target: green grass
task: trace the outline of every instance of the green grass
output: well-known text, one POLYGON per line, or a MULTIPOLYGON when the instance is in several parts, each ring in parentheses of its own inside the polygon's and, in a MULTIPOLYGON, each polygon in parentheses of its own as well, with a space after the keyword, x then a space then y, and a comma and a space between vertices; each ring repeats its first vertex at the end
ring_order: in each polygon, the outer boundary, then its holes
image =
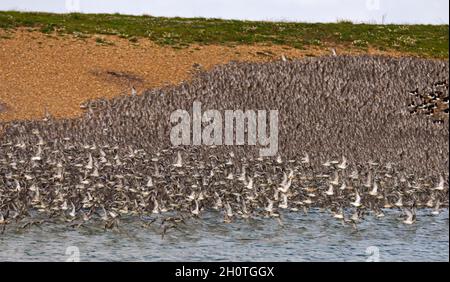
POLYGON ((9 12, 0 12, 0 28, 9 29, 20 27, 36 28, 45 33, 88 34, 109 34, 127 38, 132 42, 136 42, 140 39, 147 38, 159 44, 181 48, 194 44, 225 44, 229 45, 261 43, 266 44, 280 44, 298 48, 305 48, 309 46, 343 46, 351 48, 364 50, 370 47, 380 50, 392 50, 422 57, 444 59, 448 58, 449 50, 449 25, 390 25, 356 24, 349 22, 342 22, 325 24, 319 23, 312 24, 306 23, 272 22, 227 20, 198 18, 169 18, 146 16, 131 16, 115 14, 60 14, 9 12))

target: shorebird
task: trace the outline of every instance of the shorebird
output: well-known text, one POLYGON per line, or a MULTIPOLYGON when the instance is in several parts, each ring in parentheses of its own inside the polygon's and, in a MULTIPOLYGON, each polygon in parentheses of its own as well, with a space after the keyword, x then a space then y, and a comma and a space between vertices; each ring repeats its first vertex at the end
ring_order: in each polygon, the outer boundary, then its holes
POLYGON ((32 161, 41 161, 42 159, 42 148, 39 144, 38 149, 38 150, 36 154, 36 155, 31 158, 32 161))
POLYGON ((328 196, 330 196, 334 195, 333 186, 331 183, 329 186, 329 189, 324 193, 328 196))
POLYGON ((197 200, 193 201, 195 202, 195 209, 191 211, 192 214, 196 216, 200 215, 199 214, 199 205, 197 200))
POLYGON ((333 217, 337 219, 344 219, 344 213, 342 207, 340 207, 338 212, 333 212, 333 217))
POLYGON ((436 187, 433 189, 436 190, 440 191, 444 190, 444 187, 445 181, 444 179, 441 174, 440 179, 440 180, 436 187))
POLYGON ((246 174, 246 169, 244 165, 242 167, 241 174, 238 179, 240 181, 245 183, 246 179, 247 179, 246 174))
POLYGON ((367 177, 367 180, 365 184, 363 186, 367 188, 371 188, 372 186, 372 174, 370 171, 367 177))
POLYGON ((152 212, 154 214, 158 214, 159 212, 159 204, 157 200, 155 199, 152 201, 154 202, 154 206, 152 212))
POLYGON ((67 200, 65 200, 61 206, 61 208, 60 206, 61 210, 65 211, 66 209, 67 211, 68 207, 67 200))
POLYGON ((91 152, 90 154, 89 152, 88 163, 85 167, 86 169, 91 170, 93 169, 93 160, 91 152))
POLYGON ((114 218, 118 217, 118 214, 117 213, 113 211, 109 211, 109 216, 110 214, 111 218, 116 219, 114 218))
POLYGON ((282 198, 282 202, 277 206, 282 209, 287 209, 288 207, 288 199, 287 195, 283 193, 281 196, 282 198))
POLYGON ((187 197, 188 202, 189 200, 190 202, 195 200, 196 199, 196 195, 195 191, 190 192, 192 193, 187 197))
POLYGON ((213 209, 218 210, 223 207, 223 203, 221 198, 220 197, 217 193, 216 191, 215 194, 215 195, 217 199, 214 204, 213 207, 213 209))
POLYGON ((378 186, 375 180, 373 184, 373 188, 369 193, 369 195, 373 196, 377 196, 378 194, 378 186))
POLYGON ((270 215, 273 211, 273 203, 274 203, 273 201, 269 199, 268 201, 268 205, 265 207, 265 211, 269 213, 270 215))
POLYGON ((173 164, 174 167, 181 168, 183 165, 181 154, 179 151, 177 154, 177 159, 175 164, 173 164))
POLYGON ((332 54, 332 56, 336 57, 337 55, 337 53, 335 49, 334 48, 330 48, 330 50, 332 54))
POLYGON ((306 153, 302 159, 301 157, 301 163, 306 164, 308 164, 310 161, 309 155, 306 153))
POLYGON ((51 119, 51 114, 49 112, 47 107, 45 107, 44 110, 44 116, 43 121, 47 122, 48 121, 51 119))
POLYGON ((440 213, 440 202, 439 199, 436 203, 436 204, 432 212, 430 213, 433 215, 439 215, 440 213))
POLYGON ((283 162, 281 156, 282 155, 278 155, 276 161, 278 164, 282 164, 283 162))
POLYGON ((277 190, 283 193, 287 193, 290 187, 292 182, 292 178, 288 177, 285 172, 284 175, 284 177, 282 182, 277 190))
POLYGON ((406 215, 407 216, 405 220, 403 220, 403 223, 409 225, 414 224, 416 220, 416 215, 415 210, 404 209, 404 211, 406 215))
POLYGON ((148 180, 146 184, 146 187, 149 188, 153 187, 153 181, 152 177, 148 177, 148 180))
POLYGON ((77 217, 76 216, 76 212, 75 205, 74 206, 73 202, 71 202, 72 209, 70 213, 68 214, 73 218, 77 217))
POLYGON ((227 202, 225 206, 226 206, 226 215, 230 220, 233 216, 233 214, 232 209, 229 203, 227 202))
POLYGON ((396 203, 394 205, 398 207, 403 207, 403 200, 401 194, 400 194, 398 199, 396 203))
POLYGON ((361 198, 357 190, 355 196, 355 201, 350 204, 355 207, 360 207, 361 205, 361 198))
POLYGON ((342 162, 336 167, 343 170, 347 168, 347 161, 345 157, 343 155, 342 160, 342 162))
POLYGON ((253 189, 253 178, 251 177, 249 177, 249 180, 247 186, 246 184, 246 189, 251 190, 253 189))
POLYGON ((339 175, 337 171, 335 173, 335 177, 331 182, 330 180, 330 184, 335 186, 339 185, 339 175))

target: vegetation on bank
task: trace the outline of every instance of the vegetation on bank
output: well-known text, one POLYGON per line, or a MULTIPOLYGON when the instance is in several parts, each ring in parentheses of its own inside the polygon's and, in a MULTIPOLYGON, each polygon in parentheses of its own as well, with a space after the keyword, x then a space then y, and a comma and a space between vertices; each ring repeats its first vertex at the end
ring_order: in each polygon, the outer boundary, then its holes
POLYGON ((54 33, 72 34, 82 37, 94 34, 102 34, 115 35, 126 38, 133 42, 137 42, 143 38, 147 38, 159 44, 181 48, 194 44, 225 44, 229 45, 246 44, 276 44, 285 45, 300 49, 312 46, 323 47, 337 46, 360 49, 372 48, 383 51, 394 51, 422 57, 443 59, 448 58, 449 50, 449 25, 392 25, 356 24, 345 21, 334 23, 309 23, 275 22, 228 20, 197 18, 170 18, 147 16, 134 16, 115 14, 82 14, 78 13, 66 14, 34 13, 9 11, 0 13, 0 29, 12 29, 22 27, 27 27, 31 30, 38 29, 45 33, 54 33))

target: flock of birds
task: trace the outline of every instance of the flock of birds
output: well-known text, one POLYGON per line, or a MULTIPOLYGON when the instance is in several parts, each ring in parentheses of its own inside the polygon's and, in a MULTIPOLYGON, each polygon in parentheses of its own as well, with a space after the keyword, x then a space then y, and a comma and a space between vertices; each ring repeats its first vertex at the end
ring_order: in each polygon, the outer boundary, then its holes
POLYGON ((433 117, 433 123, 444 124, 445 114, 449 114, 449 95, 448 97, 449 85, 448 80, 446 81, 439 81, 433 84, 432 88, 427 92, 420 92, 418 88, 414 90, 408 93, 415 99, 408 105, 410 114, 424 114, 433 117))
POLYGON ((368 214, 383 218, 385 209, 396 208, 405 213, 404 224, 415 223, 415 209, 424 207, 432 209, 431 213, 437 215, 442 208, 448 207, 448 186, 444 178, 418 178, 398 171, 393 163, 381 164, 370 162, 363 167, 350 164, 344 156, 339 160, 329 160, 322 164, 320 172, 312 168, 310 156, 306 154, 299 160, 288 160, 281 157, 248 159, 240 158, 232 153, 225 155, 211 155, 208 161, 196 161, 197 152, 174 147, 162 150, 154 155, 130 147, 124 150, 117 147, 92 145, 75 146, 66 140, 62 149, 56 149, 41 138, 39 132, 34 132, 38 141, 34 144, 2 144, 16 148, 0 160, 1 167, 0 222, 4 229, 8 223, 28 219, 36 212, 48 220, 27 221, 24 227, 50 220, 69 222, 71 226, 81 226, 92 218, 100 219, 106 228, 117 227, 120 218, 126 216, 146 217, 153 214, 178 215, 165 217, 164 222, 181 221, 187 216, 200 217, 204 211, 216 210, 222 213, 226 223, 238 218, 244 219, 262 216, 279 218, 284 211, 308 213, 311 208, 319 208, 327 211, 336 219, 355 225, 368 214), (26 146, 32 146, 36 152, 31 156, 23 151, 26 146))
MULTIPOLYGON (((106 229, 117 228, 123 218, 140 218, 145 227, 160 219, 164 232, 191 217, 200 217, 208 211, 220 211, 224 222, 261 217, 275 218, 281 222, 285 212, 304 212, 320 209, 345 224, 354 227, 368 215, 382 219, 388 209, 402 211, 401 223, 410 224, 416 223, 416 209, 425 208, 434 216, 448 207, 448 112, 443 111, 444 126, 430 122, 424 116, 405 113, 408 96, 404 89, 413 89, 414 81, 419 81, 419 89, 425 89, 434 84, 448 76, 448 63, 407 58, 357 57, 338 56, 297 61, 284 61, 261 64, 246 63, 221 66, 207 73, 201 73, 193 81, 162 89, 152 89, 138 96, 134 89, 132 95, 108 100, 96 100, 85 104, 86 112, 82 118, 53 120, 49 115, 42 121, 16 121, 1 125, 0 148, 0 233, 10 226, 24 228, 48 222, 61 222, 73 227, 81 227, 91 222, 100 222, 106 229), (170 113, 176 109, 188 109, 196 99, 214 109, 278 109, 280 113, 279 152, 277 156, 260 158, 256 146, 187 146, 173 147, 169 145, 170 113)), ((438 98, 445 103, 443 96, 438 98)))

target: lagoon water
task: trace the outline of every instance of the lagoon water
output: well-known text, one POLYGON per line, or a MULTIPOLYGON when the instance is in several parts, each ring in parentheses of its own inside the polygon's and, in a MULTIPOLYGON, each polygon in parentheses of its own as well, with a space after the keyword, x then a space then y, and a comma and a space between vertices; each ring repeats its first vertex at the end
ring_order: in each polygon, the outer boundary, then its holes
POLYGON ((390 261, 449 261, 449 214, 447 209, 437 216, 431 216, 428 210, 418 211, 418 222, 412 226, 405 225, 398 219, 399 215, 389 211, 384 219, 378 219, 368 216, 358 227, 358 231, 332 218, 327 214, 314 211, 306 215, 299 213, 290 213, 283 216, 283 225, 272 219, 254 219, 246 221, 241 220, 225 225, 218 213, 206 213, 199 219, 191 219, 177 229, 172 229, 162 238, 159 220, 146 228, 142 227, 142 221, 133 219, 123 219, 119 230, 106 231, 96 225, 75 229, 59 224, 46 224, 19 231, 14 226, 9 226, 5 233, 0 236, 0 261, 65 261, 73 259, 83 261, 273 261, 365 261, 369 260, 390 261))

